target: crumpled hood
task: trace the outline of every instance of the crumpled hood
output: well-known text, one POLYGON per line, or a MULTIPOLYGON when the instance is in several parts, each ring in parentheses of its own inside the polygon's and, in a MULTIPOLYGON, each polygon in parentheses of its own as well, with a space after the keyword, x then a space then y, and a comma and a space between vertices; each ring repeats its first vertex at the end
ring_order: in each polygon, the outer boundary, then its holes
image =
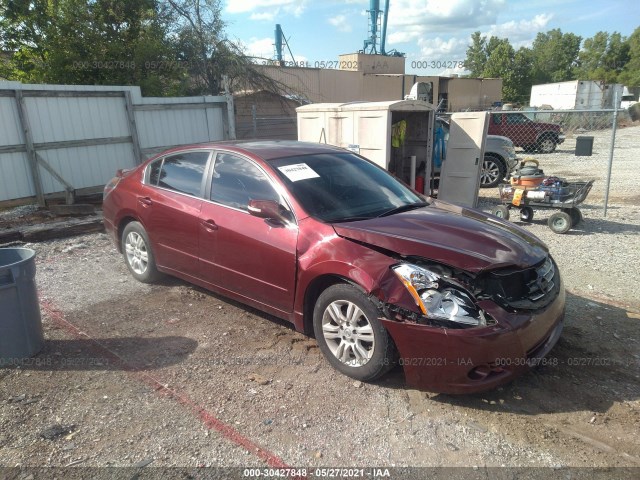
POLYGON ((541 241, 527 231, 507 222, 477 211, 435 200, 430 206, 385 217, 332 225, 339 236, 388 250, 404 256, 418 256, 471 272, 479 272, 483 270, 511 266, 526 268, 541 262, 548 254, 548 249, 541 241))

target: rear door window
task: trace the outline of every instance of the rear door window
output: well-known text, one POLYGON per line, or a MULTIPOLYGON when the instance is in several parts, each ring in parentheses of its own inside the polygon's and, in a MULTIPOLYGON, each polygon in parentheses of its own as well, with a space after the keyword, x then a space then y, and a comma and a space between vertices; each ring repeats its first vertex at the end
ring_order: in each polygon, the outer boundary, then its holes
POLYGON ((157 161, 151 165, 149 177, 149 184, 154 185, 181 193, 196 196, 201 196, 203 179, 208 159, 210 155, 210 151, 198 151, 181 153, 165 157, 161 164, 157 161))

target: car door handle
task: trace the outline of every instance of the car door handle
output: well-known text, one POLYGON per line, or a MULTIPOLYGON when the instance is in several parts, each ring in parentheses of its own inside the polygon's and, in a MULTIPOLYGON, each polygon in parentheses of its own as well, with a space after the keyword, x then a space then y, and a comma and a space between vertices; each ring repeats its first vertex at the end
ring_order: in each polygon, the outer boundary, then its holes
POLYGON ((205 228, 206 229, 210 231, 214 231, 218 229, 218 227, 216 223, 212 220, 205 220, 207 221, 202 221, 201 223, 205 228))
POLYGON ((139 203, 143 205, 144 206, 151 206, 153 202, 152 201, 149 197, 141 197, 139 198, 138 199, 139 203))

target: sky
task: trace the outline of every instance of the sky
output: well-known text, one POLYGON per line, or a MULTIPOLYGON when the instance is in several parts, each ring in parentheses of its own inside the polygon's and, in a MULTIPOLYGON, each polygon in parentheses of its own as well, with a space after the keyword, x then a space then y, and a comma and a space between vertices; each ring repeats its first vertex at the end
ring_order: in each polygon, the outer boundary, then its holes
MULTIPOLYGON (((406 72, 425 75, 445 75, 464 72, 459 63, 464 61, 472 32, 479 31, 484 35, 508 38, 514 48, 531 45, 537 33, 559 28, 565 33, 570 32, 587 39, 600 31, 612 32, 616 31, 627 37, 640 25, 640 2, 636 0, 609 0, 603 1, 561 0, 390 0, 386 49, 406 53, 406 72)), ((224 0, 222 14, 228 36, 242 43, 250 54, 267 59, 274 59, 274 26, 279 23, 287 39, 295 61, 313 67, 335 67, 340 54, 353 53, 363 49, 364 40, 368 37, 368 18, 369 0, 224 0)), ((292 58, 286 49, 285 61, 291 62, 292 58)), ((386 3, 380 0, 381 7, 386 3)))

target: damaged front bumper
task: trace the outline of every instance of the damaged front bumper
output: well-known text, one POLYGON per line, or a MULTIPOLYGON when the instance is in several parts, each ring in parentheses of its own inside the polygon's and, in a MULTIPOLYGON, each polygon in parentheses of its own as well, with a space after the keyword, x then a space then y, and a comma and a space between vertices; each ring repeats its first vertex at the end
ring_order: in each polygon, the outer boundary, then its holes
POLYGON ((403 368, 407 384, 418 389, 451 394, 471 393, 489 390, 512 380, 535 366, 551 364, 552 360, 544 358, 557 342, 563 327, 565 304, 565 287, 561 284, 557 297, 545 309, 531 312, 510 313, 488 300, 479 305, 497 322, 493 325, 478 328, 452 329, 423 325, 409 321, 401 322, 384 317, 380 319, 394 341, 399 352, 399 362, 403 368))

